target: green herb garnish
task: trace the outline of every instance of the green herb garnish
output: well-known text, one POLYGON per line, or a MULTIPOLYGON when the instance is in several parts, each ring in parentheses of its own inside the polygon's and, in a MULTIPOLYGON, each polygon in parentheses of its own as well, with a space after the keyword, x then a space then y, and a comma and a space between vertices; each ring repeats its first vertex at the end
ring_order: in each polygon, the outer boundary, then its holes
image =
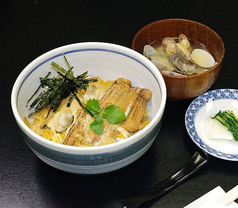
POLYGON ((125 114, 118 106, 114 105, 110 105, 106 107, 103 111, 101 109, 98 101, 94 99, 89 99, 86 105, 87 112, 89 113, 93 116, 96 116, 95 120, 90 124, 90 126, 91 130, 96 132, 97 134, 101 135, 103 132, 103 118, 105 118, 109 123, 114 124, 120 123, 124 121, 126 118, 125 114))
POLYGON ((220 111, 213 117, 211 118, 213 119, 217 119, 220 123, 228 128, 228 132, 229 131, 231 132, 233 136, 235 141, 238 141, 238 121, 234 113, 233 112, 233 111, 228 110, 226 111, 220 111))
POLYGON ((48 78, 49 72, 46 77, 40 79, 40 85, 36 91, 27 102, 27 106, 29 103, 37 93, 40 88, 45 88, 44 89, 31 104, 29 107, 32 108, 34 107, 36 109, 28 116, 30 117, 35 115, 39 111, 48 106, 50 106, 48 114, 51 110, 54 112, 57 110, 63 99, 69 97, 69 101, 66 107, 69 107, 74 97, 81 107, 85 108, 76 94, 78 88, 86 90, 88 86, 90 81, 96 82, 98 79, 87 79, 88 75, 88 72, 84 72, 83 74, 74 77, 72 69, 74 69, 69 64, 65 56, 63 55, 65 61, 68 68, 68 71, 54 62, 51 63, 52 69, 58 73, 58 77, 48 78))

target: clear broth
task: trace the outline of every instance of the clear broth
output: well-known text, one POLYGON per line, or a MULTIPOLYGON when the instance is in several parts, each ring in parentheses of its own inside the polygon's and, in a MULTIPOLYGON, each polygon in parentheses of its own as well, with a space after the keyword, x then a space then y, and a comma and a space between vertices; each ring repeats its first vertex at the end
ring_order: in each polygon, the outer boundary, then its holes
MULTIPOLYGON (((172 64, 169 59, 171 59, 170 58, 163 49, 162 46, 162 42, 163 38, 160 39, 149 44, 151 46, 157 50, 160 57, 157 58, 163 58, 162 62, 166 65, 167 69, 166 71, 161 71, 162 73, 167 74, 179 76, 187 76, 183 74, 181 74, 176 72, 176 67, 172 65, 172 64)), ((203 44, 198 42, 191 39, 189 39, 190 44, 190 48, 189 52, 191 53, 192 50, 197 49, 201 49, 205 50, 211 54, 209 50, 203 44)), ((192 74, 199 74, 204 72, 208 70, 209 70, 209 68, 197 67, 196 66, 195 72, 192 74)), ((178 42, 178 37, 174 37, 175 41, 178 42)))

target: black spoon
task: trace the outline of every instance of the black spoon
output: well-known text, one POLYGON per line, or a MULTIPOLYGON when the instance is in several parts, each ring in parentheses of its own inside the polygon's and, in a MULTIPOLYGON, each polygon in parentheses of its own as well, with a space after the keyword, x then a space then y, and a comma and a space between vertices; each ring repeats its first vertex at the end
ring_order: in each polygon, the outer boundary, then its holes
POLYGON ((194 173, 206 164, 207 164, 209 160, 208 156, 206 152, 202 151, 202 155, 198 152, 195 153, 191 159, 187 161, 183 167, 177 172, 168 178, 158 184, 151 187, 145 190, 129 196, 115 198, 104 202, 99 204, 94 208, 136 208, 140 205, 146 202, 162 195, 168 192, 177 186, 194 173))

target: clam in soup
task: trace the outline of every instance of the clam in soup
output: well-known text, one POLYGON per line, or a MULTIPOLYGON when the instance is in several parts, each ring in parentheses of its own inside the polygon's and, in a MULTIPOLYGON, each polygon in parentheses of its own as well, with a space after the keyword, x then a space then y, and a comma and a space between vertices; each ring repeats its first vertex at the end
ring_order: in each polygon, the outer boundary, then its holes
POLYGON ((184 34, 180 34, 179 37, 166 37, 160 40, 144 46, 143 55, 150 59, 153 64, 159 69, 161 73, 166 74, 177 76, 184 76, 198 74, 202 73, 208 70, 216 65, 217 63, 214 58, 203 44, 192 40, 189 40, 184 34))

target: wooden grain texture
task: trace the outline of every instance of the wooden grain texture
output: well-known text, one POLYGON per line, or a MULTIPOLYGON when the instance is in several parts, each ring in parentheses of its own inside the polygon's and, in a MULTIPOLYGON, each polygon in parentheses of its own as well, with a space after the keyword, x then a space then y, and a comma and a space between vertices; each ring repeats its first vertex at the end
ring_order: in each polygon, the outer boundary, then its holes
POLYGON ((178 37, 181 33, 185 34, 188 38, 203 44, 210 52, 218 63, 217 65, 206 72, 196 75, 192 75, 184 77, 179 77, 168 75, 163 74, 167 89, 167 98, 170 100, 181 100, 193 98, 207 91, 213 84, 216 80, 218 76, 222 66, 222 62, 224 57, 225 51, 224 43, 218 34, 214 31, 208 27, 198 22, 190 20, 182 19, 164 19, 151 23, 140 30, 135 36, 132 43, 132 49, 140 53, 143 53, 143 47, 148 44, 165 37, 178 37))

